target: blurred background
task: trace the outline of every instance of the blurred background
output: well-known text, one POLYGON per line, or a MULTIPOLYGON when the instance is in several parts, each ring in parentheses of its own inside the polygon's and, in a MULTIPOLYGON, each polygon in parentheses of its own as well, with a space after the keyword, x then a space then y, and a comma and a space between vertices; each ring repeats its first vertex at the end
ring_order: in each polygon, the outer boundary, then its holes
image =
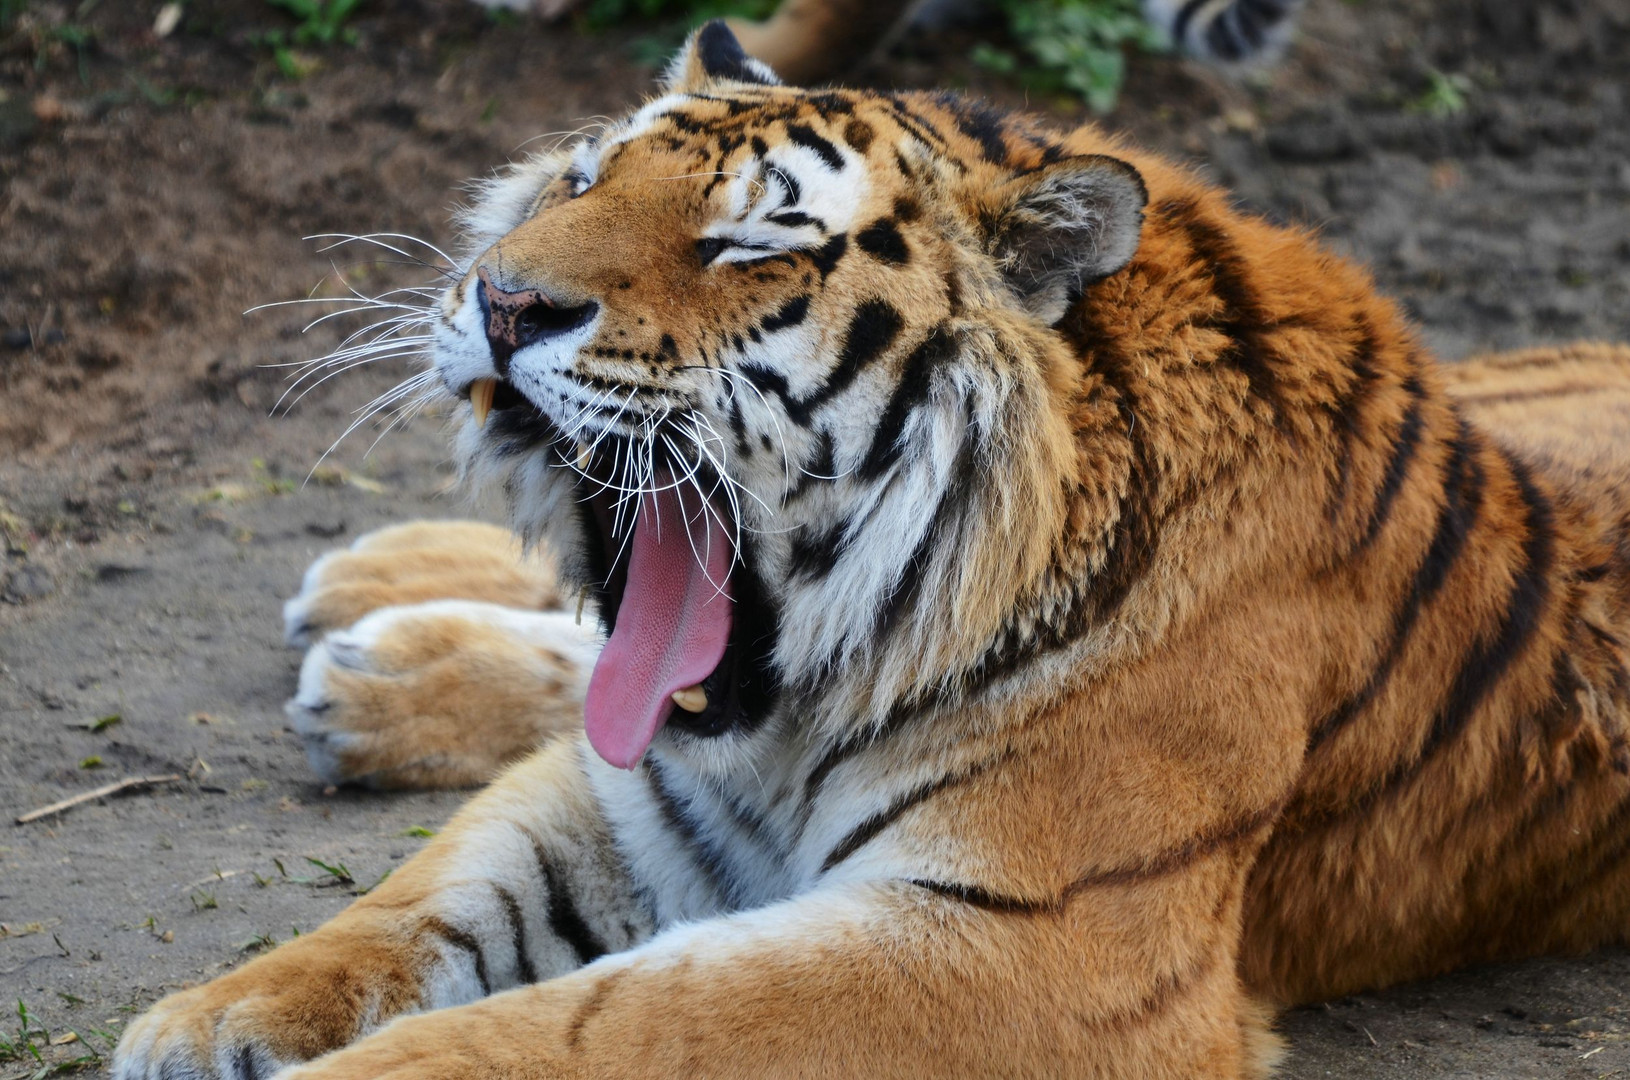
MULTIPOLYGON (((299 657, 281 648, 279 610, 310 558, 388 520, 467 513, 452 488, 437 416, 420 416, 385 436, 369 421, 323 457, 365 403, 415 369, 409 358, 380 362, 284 397, 292 364, 329 351, 357 322, 301 330, 313 312, 263 303, 432 282, 433 272, 389 251, 319 250, 316 233, 398 232, 449 247, 461 183, 650 94, 659 62, 701 16, 766 12, 770 1, 596 0, 554 22, 452 0, 0 0, 0 811, 11 816, 127 775, 181 774, 183 781, 0 834, 0 1080, 58 1067, 94 1069, 130 1011, 326 918, 420 844, 460 802, 456 795, 377 797, 318 789, 280 715, 299 657)), ((1583 338, 1630 339, 1630 5, 1623 0, 1310 0, 1279 62, 1232 73, 1166 53, 1128 0, 997 0, 939 13, 880 55, 858 59, 847 81, 883 87, 960 87, 1069 125, 1093 119, 1197 166, 1257 213, 1317 229, 1332 247, 1368 264, 1441 356, 1583 338)), ((1630 957, 1612 955, 1502 967, 1290 1014, 1294 1077, 1630 1077, 1630 957)))

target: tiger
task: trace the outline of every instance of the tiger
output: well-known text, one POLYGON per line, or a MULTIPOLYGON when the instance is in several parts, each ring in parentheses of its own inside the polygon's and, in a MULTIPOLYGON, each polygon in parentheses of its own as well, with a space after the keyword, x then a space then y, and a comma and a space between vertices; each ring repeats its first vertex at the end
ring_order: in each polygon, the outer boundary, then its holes
POLYGON ((425 314, 434 374, 453 401, 456 455, 470 483, 498 493, 524 549, 489 525, 420 523, 378 534, 313 566, 287 626, 310 650, 295 705, 322 769, 384 787, 441 783, 482 767, 483 724, 506 696, 578 702, 575 721, 486 740, 537 740, 409 860, 326 925, 155 1005, 122 1033, 112 1075, 134 1078, 757 1077, 1268 1077, 1282 1054, 1273 1011, 1488 961, 1623 943, 1630 913, 1630 749, 1626 743, 1630 348, 1592 343, 1442 367, 1365 273, 1302 230, 1249 215, 1194 173, 1090 125, 1064 132, 955 94, 787 86, 716 21, 690 36, 656 96, 602 130, 498 173, 464 219, 469 257, 425 314))
MULTIPOLYGON (((909 0, 784 0, 769 18, 760 22, 736 18, 729 23, 745 50, 794 82, 812 82, 833 78, 903 32, 926 5, 909 0)), ((1263 64, 1280 55, 1290 40, 1302 0, 1143 0, 1144 18, 1181 52, 1226 70, 1263 64)))
MULTIPOLYGON (((951 8, 957 0, 785 0, 762 22, 736 17, 726 22, 746 51, 792 82, 818 82, 841 75, 923 18, 933 20, 932 8, 951 8)), ((1184 53, 1225 69, 1253 66, 1272 60, 1287 47, 1303 0, 1141 0, 1147 22, 1184 53)), ((475 0, 488 9, 531 10, 547 19, 559 19, 581 5, 583 0, 475 0)))

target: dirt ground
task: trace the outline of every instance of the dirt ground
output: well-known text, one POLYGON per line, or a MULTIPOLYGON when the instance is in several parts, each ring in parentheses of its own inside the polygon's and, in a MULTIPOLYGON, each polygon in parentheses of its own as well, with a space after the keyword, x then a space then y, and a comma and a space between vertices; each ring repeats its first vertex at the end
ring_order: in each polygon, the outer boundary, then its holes
MULTIPOLYGON (((124 776, 181 773, 183 780, 25 826, 0 825, 0 1006, 19 998, 50 1032, 82 1037, 41 1051, 47 1064, 83 1058, 156 996, 228 968, 269 943, 315 927, 416 849, 461 798, 323 793, 280 713, 299 659, 280 644, 279 606, 312 556, 386 521, 461 514, 434 417, 380 441, 367 429, 341 445, 312 483, 301 481, 360 405, 408 371, 355 371, 315 389, 290 415, 270 417, 290 363, 327 351, 340 334, 327 326, 302 337, 297 309, 241 314, 255 304, 306 296, 331 267, 309 234, 390 230, 446 242, 459 183, 504 161, 529 139, 618 112, 651 88, 652 71, 630 59, 638 37, 494 23, 459 0, 397 0, 363 5, 357 45, 299 51, 302 79, 281 74, 261 35, 289 23, 262 1, 192 0, 174 34, 152 34, 158 2, 32 2, 0 35, 0 556, 0 814, 6 818, 124 776)), ((1139 58, 1113 125, 1202 166, 1260 212, 1318 227, 1333 245, 1368 262, 1442 355, 1587 337, 1630 339, 1630 15, 1624 0, 1554 0, 1550 3, 1311 0, 1300 41, 1279 69, 1238 82, 1169 58, 1139 58)), ((1630 953, 1486 969, 1287 1014, 1291 1077, 1630 1077, 1630 953)), ((962 61, 975 29, 918 41, 857 71, 858 82, 971 86, 1011 104, 1026 96, 962 61)), ((424 279, 421 269, 342 256, 346 278, 363 290, 424 279)), ((0 1042, 0 1080, 34 1075, 33 1060, 7 1060, 0 1042)), ((1029 104, 1068 122, 1075 108, 1037 95, 1029 104)))

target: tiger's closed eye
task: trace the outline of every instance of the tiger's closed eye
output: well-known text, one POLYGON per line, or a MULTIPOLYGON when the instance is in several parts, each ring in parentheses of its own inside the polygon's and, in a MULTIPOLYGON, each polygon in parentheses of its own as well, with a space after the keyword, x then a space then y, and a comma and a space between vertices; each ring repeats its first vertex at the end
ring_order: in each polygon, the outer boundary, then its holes
POLYGON ((785 249, 776 245, 752 243, 724 237, 715 236, 697 239, 695 248, 702 266, 706 267, 714 262, 727 252, 743 253, 729 261, 742 262, 770 256, 785 249))

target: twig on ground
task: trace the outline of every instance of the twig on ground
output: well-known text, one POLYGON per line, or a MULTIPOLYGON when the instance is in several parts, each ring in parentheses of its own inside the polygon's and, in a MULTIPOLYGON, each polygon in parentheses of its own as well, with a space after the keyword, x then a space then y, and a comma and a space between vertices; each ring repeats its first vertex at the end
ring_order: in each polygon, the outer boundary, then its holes
POLYGON ((16 825, 23 825, 64 812, 84 803, 117 793, 168 783, 178 782, 184 778, 179 773, 159 776, 132 777, 105 785, 18 816, 15 820, 16 825))

